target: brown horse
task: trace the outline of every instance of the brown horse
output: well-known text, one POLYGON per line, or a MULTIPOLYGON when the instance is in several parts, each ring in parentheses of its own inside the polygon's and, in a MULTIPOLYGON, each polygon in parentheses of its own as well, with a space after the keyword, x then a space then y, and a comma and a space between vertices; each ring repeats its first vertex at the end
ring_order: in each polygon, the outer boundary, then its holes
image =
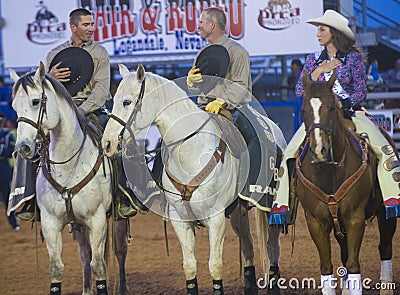
POLYGON ((379 251, 382 262, 381 281, 391 281, 392 239, 396 229, 396 218, 386 219, 385 212, 376 173, 377 158, 363 138, 352 131, 346 123, 341 110, 341 104, 331 90, 337 75, 333 74, 329 81, 311 81, 308 74, 304 73, 302 80, 305 89, 302 107, 302 113, 308 139, 296 157, 296 171, 298 179, 296 191, 299 199, 305 211, 308 228, 319 253, 320 259, 321 282, 323 286, 323 294, 335 294, 335 283, 342 283, 342 287, 352 294, 361 294, 362 290, 359 256, 365 225, 365 220, 377 215, 380 237, 379 251), (334 278, 331 254, 330 234, 333 229, 341 250, 341 259, 344 267, 340 267, 337 271, 340 281, 334 278))

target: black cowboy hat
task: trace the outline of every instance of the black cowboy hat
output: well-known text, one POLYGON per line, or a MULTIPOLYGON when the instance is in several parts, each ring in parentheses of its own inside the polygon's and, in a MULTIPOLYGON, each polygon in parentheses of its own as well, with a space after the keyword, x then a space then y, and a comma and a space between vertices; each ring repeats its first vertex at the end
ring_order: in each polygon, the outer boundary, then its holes
POLYGON ((211 89, 215 87, 219 79, 215 79, 215 77, 221 78, 225 78, 230 64, 230 58, 228 52, 224 46, 216 44, 214 44, 206 47, 200 52, 196 59, 195 66, 199 68, 201 73, 203 77, 203 82, 199 86, 203 91, 204 93, 208 93, 211 89))
POLYGON ((93 74, 94 69, 94 65, 93 60, 90 54, 85 50, 81 48, 77 47, 69 47, 62 50, 58 53, 56 55, 51 62, 49 68, 50 69, 55 65, 60 62, 62 63, 57 68, 69 68, 71 72, 70 76, 70 80, 67 82, 62 82, 62 83, 70 94, 71 96, 75 96, 79 91, 83 90, 85 86, 89 83, 93 74))

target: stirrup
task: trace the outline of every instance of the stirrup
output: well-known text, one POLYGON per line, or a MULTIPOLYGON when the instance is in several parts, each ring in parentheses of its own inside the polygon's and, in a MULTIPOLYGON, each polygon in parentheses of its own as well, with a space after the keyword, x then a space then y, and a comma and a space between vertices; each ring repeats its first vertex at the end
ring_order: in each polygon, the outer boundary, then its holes
POLYGON ((121 202, 118 202, 117 207, 117 213, 118 217, 124 219, 132 217, 138 214, 136 209, 129 206, 125 206, 130 210, 127 210, 127 212, 122 212, 124 211, 122 205, 121 207, 121 202))
POLYGON ((149 210, 135 195, 134 198, 133 198, 121 184, 118 184, 118 188, 124 195, 129 201, 132 207, 142 214, 147 214, 149 210))
POLYGON ((21 220, 29 222, 34 222, 35 220, 35 212, 27 211, 16 212, 16 217, 17 217, 21 220))

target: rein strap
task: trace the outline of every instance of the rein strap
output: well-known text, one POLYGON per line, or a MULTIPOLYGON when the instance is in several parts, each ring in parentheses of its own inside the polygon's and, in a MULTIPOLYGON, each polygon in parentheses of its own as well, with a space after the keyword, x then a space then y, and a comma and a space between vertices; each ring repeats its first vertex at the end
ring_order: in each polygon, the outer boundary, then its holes
POLYGON ((85 185, 89 183, 92 178, 96 175, 102 163, 103 159, 100 148, 99 149, 99 154, 98 156, 95 164, 91 171, 77 184, 71 188, 69 188, 65 187, 60 184, 52 177, 51 172, 47 169, 45 160, 42 158, 41 162, 44 176, 45 176, 46 180, 48 180, 59 193, 62 194, 66 192, 70 193, 73 195, 77 194, 85 185))
POLYGON ((74 195, 78 193, 81 189, 89 183, 97 173, 103 161, 103 158, 101 149, 99 146, 99 154, 95 164, 91 171, 77 184, 71 188, 64 187, 55 180, 51 174, 50 170, 47 167, 45 159, 42 156, 41 163, 43 174, 48 182, 62 195, 66 192, 68 196, 65 200, 68 219, 68 223, 72 224, 74 230, 75 226, 75 217, 72 208, 72 199, 74 195))

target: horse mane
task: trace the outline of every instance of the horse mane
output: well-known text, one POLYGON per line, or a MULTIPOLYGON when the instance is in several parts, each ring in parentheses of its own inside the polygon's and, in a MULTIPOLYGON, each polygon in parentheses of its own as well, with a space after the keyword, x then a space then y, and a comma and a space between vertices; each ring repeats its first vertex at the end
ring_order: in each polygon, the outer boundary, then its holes
POLYGON ((145 79, 150 81, 148 82, 153 83, 156 85, 154 86, 158 86, 162 85, 161 89, 164 96, 167 97, 178 98, 187 97, 187 93, 176 83, 175 82, 157 74, 150 72, 146 72, 145 75, 145 79))
MULTIPOLYGON (((45 74, 45 77, 42 82, 42 85, 45 89, 50 90, 50 88, 47 82, 48 80, 55 91, 56 95, 60 98, 65 100, 73 110, 78 120, 79 124, 82 129, 89 137, 97 147, 100 145, 102 135, 100 130, 92 123, 81 113, 76 105, 73 101, 71 96, 64 86, 56 79, 49 74, 45 74)), ((25 92, 28 93, 28 87, 38 89, 37 85, 33 82, 33 77, 35 74, 35 70, 20 77, 18 81, 15 84, 12 91, 12 98, 14 98, 19 87, 22 86, 25 92)))

